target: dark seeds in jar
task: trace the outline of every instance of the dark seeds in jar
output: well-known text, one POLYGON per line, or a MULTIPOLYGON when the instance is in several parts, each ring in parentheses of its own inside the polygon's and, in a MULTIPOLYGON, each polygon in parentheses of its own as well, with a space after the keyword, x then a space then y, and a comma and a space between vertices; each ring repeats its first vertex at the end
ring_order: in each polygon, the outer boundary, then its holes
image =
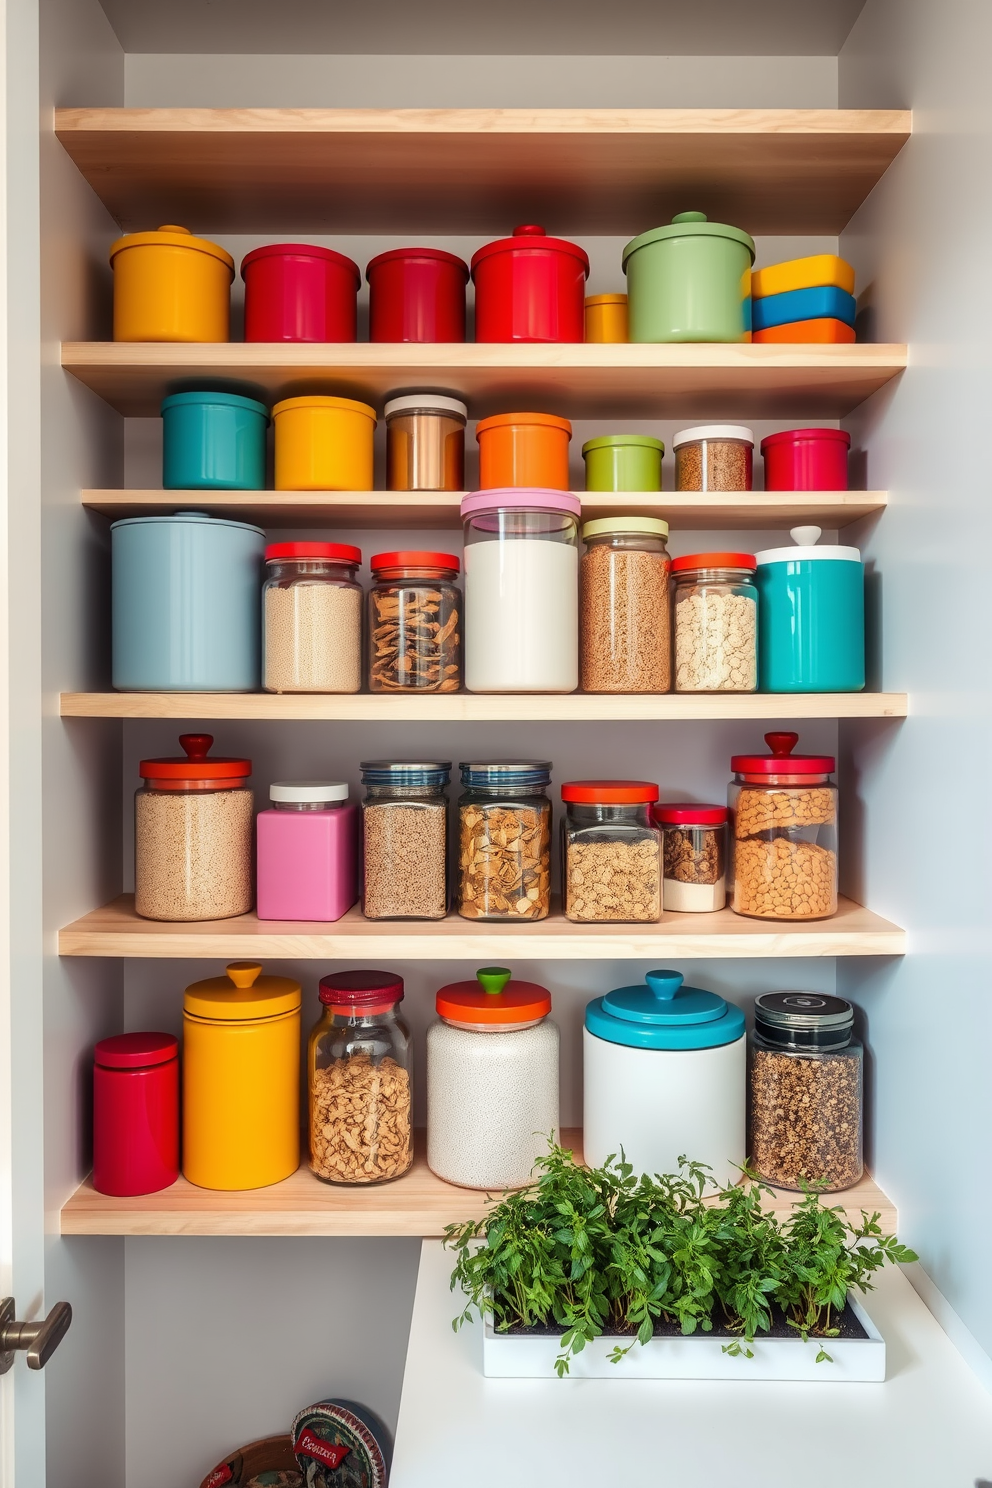
POLYGON ((808 1058, 760 1048, 754 1050, 750 1084, 751 1154, 754 1167, 761 1177, 775 1186, 798 1190, 804 1182, 826 1181, 827 1191, 841 1190, 857 1184, 863 1173, 861 1116, 862 1104, 861 1059, 845 1055, 808 1058))

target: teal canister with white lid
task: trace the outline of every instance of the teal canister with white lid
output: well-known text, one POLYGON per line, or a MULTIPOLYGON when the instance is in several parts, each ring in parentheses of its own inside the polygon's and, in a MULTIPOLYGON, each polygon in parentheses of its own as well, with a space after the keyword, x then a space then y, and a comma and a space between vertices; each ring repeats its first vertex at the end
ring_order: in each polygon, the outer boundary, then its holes
POLYGON ((674 217, 671 224, 645 232, 627 244, 623 251, 623 265, 628 284, 629 340, 642 343, 745 342, 751 339, 750 274, 755 255, 754 239, 740 228, 708 221, 704 212, 683 212, 674 217))
POLYGON ((858 548, 817 543, 822 530, 814 526, 793 528, 790 534, 796 546, 766 550, 757 554, 755 579, 759 598, 759 689, 764 692, 854 692, 865 687, 864 566, 858 548))

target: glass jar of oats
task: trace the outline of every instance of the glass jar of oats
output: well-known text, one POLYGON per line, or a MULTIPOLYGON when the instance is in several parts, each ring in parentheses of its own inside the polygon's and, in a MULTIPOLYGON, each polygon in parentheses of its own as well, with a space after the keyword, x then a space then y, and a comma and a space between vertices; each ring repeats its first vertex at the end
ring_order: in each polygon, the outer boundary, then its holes
POLYGON ((675 559, 671 566, 674 583, 673 623, 674 635, 674 687, 676 692, 755 692, 758 684, 758 594, 754 579, 755 557, 747 554, 724 552, 687 555, 675 559))
POLYGON ((656 784, 638 781, 576 781, 563 784, 560 795, 567 808, 562 826, 562 887, 565 917, 575 922, 653 923, 662 918, 661 832, 651 823, 651 806, 660 794, 656 784))
POLYGON ((465 789, 459 801, 459 852, 458 911, 463 917, 487 920, 543 920, 550 910, 550 861, 551 805, 546 793, 552 775, 550 762, 516 761, 461 763, 461 780, 465 789))
POLYGON ((363 877, 362 910, 369 919, 442 919, 448 909, 447 803, 445 792, 450 777, 451 762, 378 760, 361 762, 362 780, 367 790, 363 806, 363 877))
POLYGON ((363 591, 355 576, 363 557, 359 549, 347 544, 319 542, 282 542, 265 547, 266 568, 262 604, 263 653, 263 688, 274 693, 356 693, 361 688, 363 591))
POLYGON ((199 921, 232 917, 249 912, 253 903, 252 849, 253 829, 253 792, 246 784, 252 769, 249 759, 207 757, 214 740, 210 734, 184 734, 178 738, 186 757, 146 759, 138 767, 144 783, 135 795, 135 910, 142 917, 165 921, 199 921))

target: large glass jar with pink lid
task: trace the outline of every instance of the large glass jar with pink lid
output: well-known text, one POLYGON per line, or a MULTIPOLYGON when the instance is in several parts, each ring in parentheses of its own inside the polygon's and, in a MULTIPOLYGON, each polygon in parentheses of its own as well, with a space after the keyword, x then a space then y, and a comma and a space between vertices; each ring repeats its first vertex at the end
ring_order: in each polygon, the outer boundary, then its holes
POLYGON ((468 691, 487 693, 569 693, 578 687, 578 561, 577 538, 580 501, 569 492, 531 487, 488 489, 463 498, 461 509, 465 533, 465 681, 468 691))

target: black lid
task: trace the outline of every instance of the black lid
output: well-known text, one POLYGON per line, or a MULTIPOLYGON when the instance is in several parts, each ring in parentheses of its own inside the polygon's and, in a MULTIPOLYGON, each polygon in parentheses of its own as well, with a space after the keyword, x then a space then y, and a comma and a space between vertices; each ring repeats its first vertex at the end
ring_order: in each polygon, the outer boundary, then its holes
POLYGON ((754 1010, 756 1031, 768 1042, 784 1047, 827 1050, 841 1048, 850 1042, 853 1030, 854 1010, 851 1003, 837 996, 804 991, 789 991, 761 994, 755 999, 754 1010))

